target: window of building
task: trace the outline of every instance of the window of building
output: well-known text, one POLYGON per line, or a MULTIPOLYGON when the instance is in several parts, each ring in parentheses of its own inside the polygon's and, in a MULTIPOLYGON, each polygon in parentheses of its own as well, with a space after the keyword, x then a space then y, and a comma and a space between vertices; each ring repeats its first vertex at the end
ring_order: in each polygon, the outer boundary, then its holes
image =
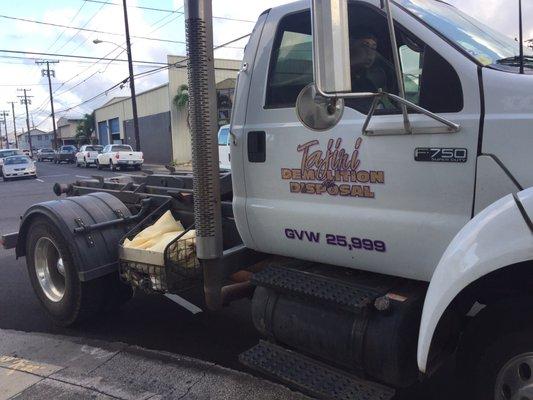
MULTIPOLYGON (((451 65, 435 51, 401 27, 397 25, 396 32, 403 78, 407 99, 433 112, 459 112, 463 106, 463 94, 459 77, 451 65)), ((352 86, 352 92, 376 92, 380 90, 398 95, 398 88, 386 18, 384 14, 375 7, 359 4, 349 4, 350 53, 352 86)), ((271 58, 266 100, 266 107, 275 108, 280 107, 287 108, 294 107, 298 95, 305 86, 313 81, 311 22, 309 11, 288 15, 280 21, 271 58)), ((345 99, 345 105, 365 114, 369 111, 372 101, 371 97, 366 99, 345 99)), ((376 114, 393 114, 401 112, 400 107, 385 98, 377 106, 376 114)))
POLYGON ((37 139, 38 141, 42 141, 42 135, 37 135, 37 139))

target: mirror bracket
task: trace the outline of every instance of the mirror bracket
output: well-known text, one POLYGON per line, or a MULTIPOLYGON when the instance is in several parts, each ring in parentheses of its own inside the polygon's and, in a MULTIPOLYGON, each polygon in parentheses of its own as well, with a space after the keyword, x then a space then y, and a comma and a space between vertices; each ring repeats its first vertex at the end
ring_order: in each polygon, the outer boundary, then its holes
POLYGON ((413 103, 399 96, 393 94, 380 91, 374 95, 373 101, 362 128, 362 134, 365 136, 390 135, 405 134, 417 134, 440 133, 456 133, 460 131, 461 126, 428 110, 413 103), (400 104, 406 109, 410 108, 441 123, 442 127, 422 128, 418 128, 412 127, 410 123, 407 128, 404 123, 403 129, 395 129, 373 130, 368 129, 371 120, 374 115, 380 100, 386 97, 390 100, 400 104))

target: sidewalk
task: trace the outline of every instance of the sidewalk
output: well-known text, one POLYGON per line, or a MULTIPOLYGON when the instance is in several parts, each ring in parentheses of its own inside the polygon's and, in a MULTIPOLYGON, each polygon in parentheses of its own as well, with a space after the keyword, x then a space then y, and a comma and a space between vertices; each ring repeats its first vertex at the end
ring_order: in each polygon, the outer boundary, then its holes
POLYGON ((121 343, 110 343, 99 341, 65 337, 45 334, 27 333, 0 329, 0 399, 99 399, 140 399, 144 400, 181 399, 235 399, 304 400, 308 398, 277 384, 210 363, 164 352, 153 351, 121 343))
MULTIPOLYGON (((168 174, 169 170, 164 166, 166 165, 158 164, 150 164, 144 163, 143 166, 143 170, 150 170, 157 174, 163 173, 164 174, 168 174)), ((180 171, 191 172, 192 170, 192 164, 185 164, 183 165, 175 166, 176 171, 180 171)))

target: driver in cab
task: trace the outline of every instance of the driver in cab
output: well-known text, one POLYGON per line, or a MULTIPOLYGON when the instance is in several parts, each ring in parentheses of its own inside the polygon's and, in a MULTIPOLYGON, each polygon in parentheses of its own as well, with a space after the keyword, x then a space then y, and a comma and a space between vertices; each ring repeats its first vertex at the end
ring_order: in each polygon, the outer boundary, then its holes
MULTIPOLYGON (((378 39, 371 29, 362 27, 350 37, 350 58, 351 70, 352 92, 356 93, 365 92, 369 92, 376 93, 380 89, 387 92, 387 77, 385 72, 376 62, 378 55, 378 39)), ((372 102, 372 98, 363 98, 361 99, 346 99, 347 105, 364 113, 368 112, 372 102)), ((381 100, 376 109, 385 109, 384 105, 381 100)))

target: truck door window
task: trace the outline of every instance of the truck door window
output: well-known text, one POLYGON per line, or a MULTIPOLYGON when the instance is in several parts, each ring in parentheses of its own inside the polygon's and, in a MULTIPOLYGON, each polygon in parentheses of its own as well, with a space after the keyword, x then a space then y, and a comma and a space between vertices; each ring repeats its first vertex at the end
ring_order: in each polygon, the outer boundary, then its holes
POLYGON ((308 11, 289 15, 285 17, 280 21, 273 48, 267 89, 266 108, 285 108, 294 107, 298 94, 305 86, 313 81, 312 45, 310 14, 308 11))
MULTIPOLYGON (((396 23, 396 33, 403 78, 407 99, 435 113, 458 112, 463 108, 463 94, 459 77, 451 65, 435 51, 401 27, 396 23)), ((386 17, 382 11, 367 4, 353 4, 349 5, 350 58, 351 64, 352 92, 376 92, 380 90, 398 95, 398 90, 386 17)), ((313 81, 311 23, 309 10, 285 16, 280 20, 272 51, 266 97, 265 108, 289 108, 294 107, 298 95, 305 86, 313 81)), ((368 113, 373 99, 345 99, 345 105, 364 114, 368 113)), ((375 113, 379 115, 401 113, 400 107, 386 99, 381 101, 375 113)))

